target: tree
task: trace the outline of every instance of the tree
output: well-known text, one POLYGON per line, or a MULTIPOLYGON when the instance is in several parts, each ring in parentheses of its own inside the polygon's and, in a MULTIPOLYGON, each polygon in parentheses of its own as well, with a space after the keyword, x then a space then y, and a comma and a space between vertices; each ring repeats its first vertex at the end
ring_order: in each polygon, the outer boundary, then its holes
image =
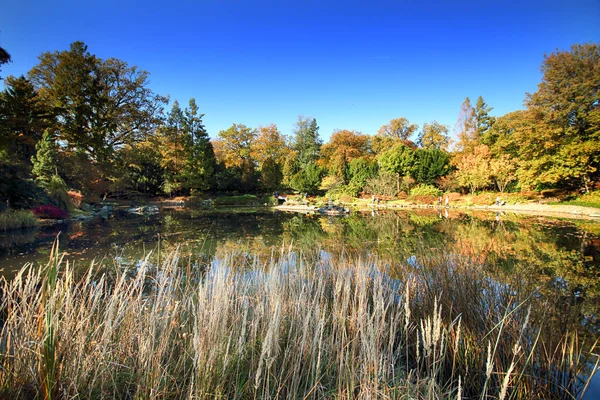
POLYGON ((454 128, 454 133, 458 140, 457 143, 457 152, 462 153, 472 151, 477 144, 477 130, 476 126, 477 124, 475 110, 471 105, 469 97, 466 97, 461 106, 458 118, 454 128))
POLYGON ((437 149, 447 151, 450 141, 449 134, 448 136, 449 129, 446 125, 442 125, 436 121, 432 121, 431 123, 425 123, 418 138, 418 144, 424 149, 437 149))
POLYGON ((329 172, 330 175, 334 175, 341 179, 346 183, 348 179, 347 174, 347 169, 348 163, 354 159, 361 157, 367 157, 370 155, 369 140, 369 136, 363 134, 359 132, 347 130, 335 130, 328 143, 321 147, 323 163, 329 172))
POLYGON ((492 158, 489 163, 490 173, 498 189, 503 193, 511 182, 515 181, 517 177, 515 172, 517 167, 516 160, 512 159, 508 154, 503 154, 496 158, 492 158))
POLYGON ((36 144, 36 153, 31 160, 33 166, 32 171, 33 174, 39 184, 44 187, 50 183, 52 176, 56 174, 58 153, 56 148, 56 144, 54 136, 49 129, 43 133, 42 139, 36 144))
POLYGON ((450 167, 450 156, 445 152, 435 148, 429 149, 417 149, 415 152, 415 159, 413 167, 411 171, 411 175, 417 183, 421 184, 422 183, 432 185, 440 178, 448 174, 450 167))
POLYGON ((476 101, 475 112, 475 128, 477 132, 477 138, 483 138, 493 125, 496 119, 488 114, 494 109, 488 105, 480 95, 476 101))
POLYGON ((190 134, 186 130, 184 113, 177 100, 174 102, 165 122, 158 127, 156 131, 161 157, 161 165, 165 173, 163 184, 164 192, 170 195, 181 192, 186 187, 184 175, 188 153, 192 144, 192 139, 190 134))
MULTIPOLYGON (((11 61, 11 57, 10 55, 4 48, 0 47, 0 66, 7 63, 11 61)), ((0 77, 0 81, 2 79, 1 75, 0 77)), ((1 72, 1 68, 0 70, 1 72)))
POLYGON ((262 188, 268 192, 278 190, 280 187, 283 176, 281 166, 272 158, 268 158, 263 161, 262 166, 260 172, 260 181, 262 188))
POLYGON ((541 166, 540 172, 548 183, 581 188, 587 190, 592 180, 600 180, 598 171, 600 163, 600 48, 598 44, 572 45, 571 51, 558 51, 544 58, 541 69, 543 76, 536 93, 528 95, 525 103, 535 121, 548 127, 548 134, 551 145, 540 143, 536 148, 537 154, 549 160, 541 166))
POLYGON ((251 146, 251 157, 257 162, 259 167, 262 168, 263 163, 267 160, 273 161, 280 165, 280 166, 284 164, 285 160, 290 154, 290 150, 286 142, 286 138, 279 130, 275 124, 271 124, 266 126, 259 126, 256 135, 256 137, 251 146))
POLYGON ((0 93, 0 153, 4 153, 4 158, 9 159, 14 163, 21 164, 29 169, 31 157, 36 153, 36 144, 42 137, 44 130, 49 127, 52 122, 50 112, 42 102, 33 86, 24 76, 19 78, 7 77, 5 81, 5 90, 0 93))
POLYGON ((110 163, 116 149, 127 144, 133 144, 142 140, 148 132, 152 131, 159 119, 163 104, 166 104, 166 98, 155 94, 148 87, 148 72, 114 58, 103 60, 91 54, 83 42, 73 42, 68 51, 41 54, 40 61, 27 75, 39 92, 40 96, 57 112, 60 134, 58 138, 65 147, 78 150, 85 153, 94 163, 110 163))
POLYGON ((299 116, 294 132, 293 148, 297 155, 297 161, 301 167, 314 163, 320 157, 322 141, 319 135, 319 128, 317 124, 316 119, 307 117, 299 116))
POLYGON ((321 183, 323 172, 319 167, 314 164, 308 164, 292 177, 291 182, 292 188, 300 192, 304 192, 308 193, 313 194, 317 192, 321 183))
POLYGON ((184 127, 189 139, 183 142, 186 155, 184 171, 184 187, 189 190, 205 191, 210 189, 216 165, 216 161, 213 148, 209 137, 202 120, 204 114, 199 114, 195 99, 191 98, 189 102, 189 107, 185 109, 183 121, 184 127))
POLYGON ((400 192, 401 177, 410 175, 410 174, 414 165, 415 159, 414 150, 403 144, 398 144, 391 149, 381 154, 378 160, 380 169, 387 172, 396 174, 397 178, 397 191, 400 192))
POLYGON ((406 118, 402 117, 400 118, 392 119, 388 124, 384 125, 379 129, 378 134, 382 136, 405 141, 409 139, 418 129, 418 125, 412 124, 406 118))
POLYGON ((232 124, 232 126, 225 130, 221 130, 218 134, 219 142, 215 147, 216 153, 218 160, 223 162, 227 167, 236 166, 241 166, 246 159, 251 159, 251 149, 256 135, 254 130, 242 124, 232 124))
POLYGON ((457 165, 456 178, 460 185, 467 187, 470 189, 471 194, 474 194, 476 190, 483 188, 490 184, 491 180, 490 162, 491 156, 488 146, 484 145, 479 145, 473 148, 473 152, 467 153, 463 155, 460 161, 457 165))
POLYGON ((349 164, 348 169, 348 177, 350 181, 350 185, 355 186, 359 191, 364 188, 368 180, 377 176, 378 170, 378 166, 376 161, 363 157, 353 159, 349 164))

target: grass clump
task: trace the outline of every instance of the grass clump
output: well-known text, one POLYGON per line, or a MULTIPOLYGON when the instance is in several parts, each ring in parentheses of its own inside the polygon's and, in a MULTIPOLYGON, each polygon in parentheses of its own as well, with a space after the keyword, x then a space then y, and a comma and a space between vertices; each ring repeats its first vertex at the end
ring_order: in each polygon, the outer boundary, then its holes
POLYGON ((195 270, 192 263, 180 263, 177 251, 170 253, 160 265, 152 265, 147 257, 136 270, 119 270, 112 274, 96 274, 93 265, 82 278, 54 252, 46 272, 31 266, 24 267, 12 281, 0 281, 3 317, 0 335, 0 396, 23 398, 51 396, 55 398, 355 398, 560 398, 581 395, 587 378, 595 372, 594 358, 573 333, 546 336, 538 318, 528 305, 537 297, 517 298, 513 290, 481 276, 477 265, 445 257, 424 259, 407 264, 391 278, 385 267, 374 260, 349 259, 334 261, 329 258, 308 262, 291 251, 263 262, 236 257, 233 253, 215 262, 207 270, 195 270))
POLYGON ((7 209, 0 212, 0 231, 6 231, 20 229, 30 228, 38 226, 38 221, 31 211, 25 210, 19 210, 7 209))
POLYGON ((570 205, 589 207, 600 208, 600 191, 593 191, 581 195, 569 200, 564 201, 555 204, 570 205))

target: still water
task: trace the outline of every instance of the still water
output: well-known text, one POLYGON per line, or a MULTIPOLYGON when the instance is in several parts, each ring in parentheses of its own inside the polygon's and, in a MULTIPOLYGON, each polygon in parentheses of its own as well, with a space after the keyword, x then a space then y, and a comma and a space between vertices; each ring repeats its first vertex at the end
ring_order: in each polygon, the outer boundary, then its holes
MULTIPOLYGON (((462 260, 476 267, 477 278, 491 280, 507 293, 514 293, 514 297, 532 299, 533 318, 543 324, 548 335, 575 330, 581 333, 581 340, 596 340, 600 335, 600 222, 488 213, 484 212, 471 214, 431 210, 357 213, 342 217, 313 216, 272 211, 267 209, 203 209, 165 208, 152 215, 134 215, 118 209, 110 217, 39 228, 33 230, 0 235, 0 273, 9 279, 25 264, 44 265, 57 236, 65 259, 83 271, 93 262, 108 268, 133 266, 145 256, 159 258, 177 247, 183 263, 208 264, 224 259, 244 269, 257 259, 268 260, 291 248, 306 258, 339 260, 357 257, 385 266, 387 274, 400 276, 405 268, 421 268, 429 259, 441 259, 462 260)), ((597 374, 585 398, 600 396, 600 382, 597 374)))

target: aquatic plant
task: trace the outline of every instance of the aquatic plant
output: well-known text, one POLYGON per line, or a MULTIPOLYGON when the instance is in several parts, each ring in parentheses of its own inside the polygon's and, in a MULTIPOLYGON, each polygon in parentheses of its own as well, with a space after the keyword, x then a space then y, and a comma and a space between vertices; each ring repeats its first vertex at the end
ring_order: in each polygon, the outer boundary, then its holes
POLYGON ((443 256, 410 260, 394 280, 377 260, 352 259, 307 261, 296 253, 282 251, 276 259, 239 258, 234 254, 226 255, 207 269, 195 269, 193 263, 180 261, 178 251, 161 255, 162 263, 153 265, 149 256, 136 267, 99 273, 93 264, 82 276, 54 250, 45 270, 26 264, 11 282, 1 278, 0 396, 15 398, 45 397, 66 398, 549 398, 580 397, 599 363, 593 346, 586 345, 576 332, 545 332, 542 317, 530 307, 537 297, 516 295, 513 289, 482 276, 479 264, 443 256))
POLYGON ((0 212, 0 231, 7 231, 17 229, 21 229, 35 227, 38 223, 37 219, 31 211, 23 210, 19 210, 7 209, 0 212))

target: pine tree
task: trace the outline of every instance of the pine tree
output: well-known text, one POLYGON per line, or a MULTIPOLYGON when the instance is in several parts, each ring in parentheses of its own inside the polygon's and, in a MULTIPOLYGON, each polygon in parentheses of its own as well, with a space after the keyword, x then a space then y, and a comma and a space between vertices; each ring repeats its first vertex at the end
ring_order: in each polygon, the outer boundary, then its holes
POLYGON ((41 140, 35 146, 37 151, 31 160, 33 165, 32 172, 39 184, 44 187, 48 186, 53 176, 56 172, 57 161, 58 155, 55 140, 53 134, 47 129, 44 133, 41 140))

